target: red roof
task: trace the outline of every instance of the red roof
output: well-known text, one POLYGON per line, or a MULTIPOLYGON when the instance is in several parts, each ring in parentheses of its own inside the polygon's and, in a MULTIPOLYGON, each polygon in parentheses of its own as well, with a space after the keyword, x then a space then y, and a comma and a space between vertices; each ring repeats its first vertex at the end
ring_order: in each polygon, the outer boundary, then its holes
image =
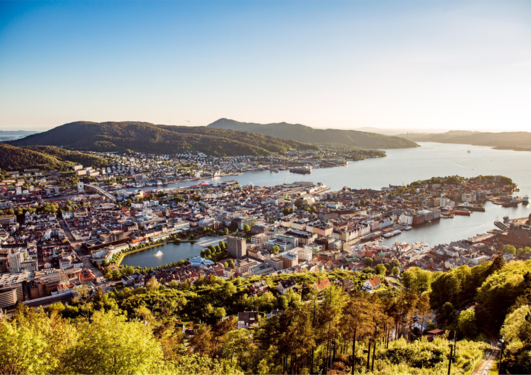
POLYGON ((378 285, 381 284, 381 281, 378 276, 374 276, 374 277, 368 280, 373 287, 378 285))

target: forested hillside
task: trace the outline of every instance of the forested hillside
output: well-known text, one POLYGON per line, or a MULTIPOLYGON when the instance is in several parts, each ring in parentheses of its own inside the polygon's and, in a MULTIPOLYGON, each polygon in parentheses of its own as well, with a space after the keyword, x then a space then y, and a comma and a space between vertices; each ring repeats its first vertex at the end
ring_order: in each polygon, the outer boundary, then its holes
MULTIPOLYGON (((287 274, 263 277, 271 289, 260 296, 250 295, 249 286, 262 278, 254 277, 224 280, 215 276, 203 277, 194 283, 173 281, 163 286, 153 278, 144 287, 116 289, 109 293, 98 292, 92 297, 82 291, 68 306, 57 303, 39 312, 23 307, 17 308, 14 318, 0 322, 0 372, 5 373, 106 373, 129 374, 155 373, 200 374, 277 374, 281 373, 298 374, 316 373, 339 374, 355 373, 402 374, 438 374, 447 372, 451 346, 457 346, 453 356, 452 373, 470 373, 489 349, 491 337, 498 335, 501 325, 507 341, 506 356, 502 366, 512 373, 529 373, 531 369, 526 359, 531 350, 531 324, 529 320, 531 297, 531 261, 517 261, 506 265, 500 252, 495 261, 473 267, 463 266, 448 272, 430 272, 413 267, 401 275, 402 287, 384 286, 372 294, 358 290, 362 283, 378 274, 387 283, 381 274, 397 264, 392 262, 362 272, 334 271, 327 273, 287 274), (458 333, 458 342, 454 345, 445 334, 428 343, 417 327, 428 321, 428 330, 437 327, 458 333), (261 316, 255 325, 237 330, 236 312, 258 311, 261 316), (298 289, 281 295, 275 289, 279 282, 293 277, 298 289), (315 281, 328 279, 332 285, 320 291, 315 288, 315 281), (352 280, 355 289, 348 295, 342 288, 344 280, 352 280), (276 309, 283 311, 269 318, 264 315, 276 309), (436 312, 436 321, 432 320, 431 311, 436 312)), ((124 273, 146 273, 146 269, 123 267, 124 273)))
POLYGON ((29 168, 52 169, 65 169, 75 164, 74 163, 60 160, 54 156, 37 151, 9 145, 4 143, 0 143, 0 168, 7 171, 22 170, 29 168))
POLYGON ((351 130, 329 129, 318 129, 299 124, 277 123, 268 124, 246 123, 223 118, 216 121, 209 125, 210 128, 229 129, 271 135, 284 139, 313 144, 341 144, 366 149, 383 149, 406 148, 419 147, 416 143, 400 137, 396 137, 373 133, 351 130))
POLYGON ((51 146, 39 146, 17 147, 4 143, 0 143, 0 169, 8 171, 20 170, 21 171, 27 168, 36 168, 48 170, 51 169, 58 169, 62 170, 67 169, 76 164, 83 164, 84 166, 101 167, 107 165, 107 161, 99 157, 75 151, 71 151, 51 146))
POLYGON ((317 149, 317 147, 283 139, 241 132, 210 129, 206 127, 195 127, 159 126, 142 122, 106 122, 102 123, 86 122, 74 122, 57 127, 48 131, 30 136, 9 143, 18 146, 43 145, 61 146, 80 150, 103 151, 121 151, 132 150, 138 152, 161 154, 171 154, 192 151, 202 152, 211 155, 265 155, 271 152, 285 152, 293 148, 308 149, 317 149))

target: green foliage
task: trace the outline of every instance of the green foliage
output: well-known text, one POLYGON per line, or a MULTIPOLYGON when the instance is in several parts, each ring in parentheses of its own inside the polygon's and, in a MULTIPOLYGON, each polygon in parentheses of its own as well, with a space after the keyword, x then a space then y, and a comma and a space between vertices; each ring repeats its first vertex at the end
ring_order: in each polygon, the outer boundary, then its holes
POLYGON ((63 125, 48 131, 14 141, 12 145, 23 146, 44 145, 59 146, 96 151, 122 151, 131 150, 159 154, 170 154, 188 151, 196 151, 218 156, 229 155, 266 155, 272 152, 284 153, 293 148, 306 149, 318 149, 318 147, 255 133, 200 127, 170 126, 158 125, 142 122, 110 122, 98 123, 81 121, 63 125))
POLYGON ((520 261, 512 262, 507 264, 499 271, 489 276, 477 291, 476 301, 490 313, 490 317, 489 322, 498 327, 502 324, 509 309, 516 301, 518 296, 522 295, 526 288, 524 276, 531 271, 531 261, 520 261))
POLYGON ((461 311, 458 318, 458 324, 459 330, 465 337, 469 338, 473 338, 477 335, 478 331, 475 314, 475 310, 472 308, 461 311))
POLYGON ((382 264, 378 264, 375 268, 376 273, 381 276, 385 276, 386 271, 386 267, 382 264))

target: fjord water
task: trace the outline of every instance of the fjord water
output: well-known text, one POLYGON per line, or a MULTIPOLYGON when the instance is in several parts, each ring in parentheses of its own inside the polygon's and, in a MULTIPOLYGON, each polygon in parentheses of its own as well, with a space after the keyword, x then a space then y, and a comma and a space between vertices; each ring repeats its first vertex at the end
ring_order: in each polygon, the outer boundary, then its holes
MULTIPOLYGON (((239 176, 229 176, 206 181, 213 182, 228 180, 236 180, 244 186, 250 182, 257 186, 280 184, 284 182, 307 181, 322 182, 334 190, 338 190, 345 186, 353 188, 368 188, 379 189, 390 184, 395 185, 407 184, 420 179, 426 179, 436 176, 444 176, 457 175, 465 177, 474 177, 480 175, 502 175, 512 178, 521 190, 517 195, 531 195, 531 152, 504 150, 496 150, 486 147, 450 144, 428 143, 420 143, 421 148, 386 150, 388 157, 378 159, 369 159, 357 162, 350 162, 350 166, 321 169, 314 169, 310 175, 299 175, 284 171, 273 173, 266 171, 245 173, 239 176)), ((528 216, 531 212, 531 204, 527 206, 519 205, 515 208, 505 208, 489 203, 485 204, 486 212, 474 212, 470 217, 458 216, 452 219, 442 219, 421 225, 396 237, 383 241, 388 246, 396 241, 414 242, 423 241, 433 246, 471 237, 495 228, 493 224, 494 220, 501 220, 506 215, 512 218, 528 216)), ((163 247, 152 249, 126 257, 123 264, 142 266, 158 265, 177 261, 199 253, 200 247, 187 244, 181 248, 175 245, 169 244, 167 250, 163 247), (160 248, 164 254, 163 259, 151 259, 160 248)), ((175 186, 186 186, 197 185, 196 180, 175 186)))

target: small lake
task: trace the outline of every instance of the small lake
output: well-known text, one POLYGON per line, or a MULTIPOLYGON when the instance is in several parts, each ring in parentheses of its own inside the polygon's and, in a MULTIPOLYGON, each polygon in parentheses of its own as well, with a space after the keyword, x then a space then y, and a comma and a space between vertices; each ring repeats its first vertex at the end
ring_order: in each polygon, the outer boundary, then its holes
POLYGON ((149 268, 163 265, 198 256, 203 248, 194 244, 188 243, 182 243, 178 244, 174 243, 168 243, 163 245, 154 247, 143 251, 141 251, 125 256, 121 264, 128 266, 141 267, 145 267, 149 268), (159 251, 163 254, 157 257, 156 255, 159 251))

